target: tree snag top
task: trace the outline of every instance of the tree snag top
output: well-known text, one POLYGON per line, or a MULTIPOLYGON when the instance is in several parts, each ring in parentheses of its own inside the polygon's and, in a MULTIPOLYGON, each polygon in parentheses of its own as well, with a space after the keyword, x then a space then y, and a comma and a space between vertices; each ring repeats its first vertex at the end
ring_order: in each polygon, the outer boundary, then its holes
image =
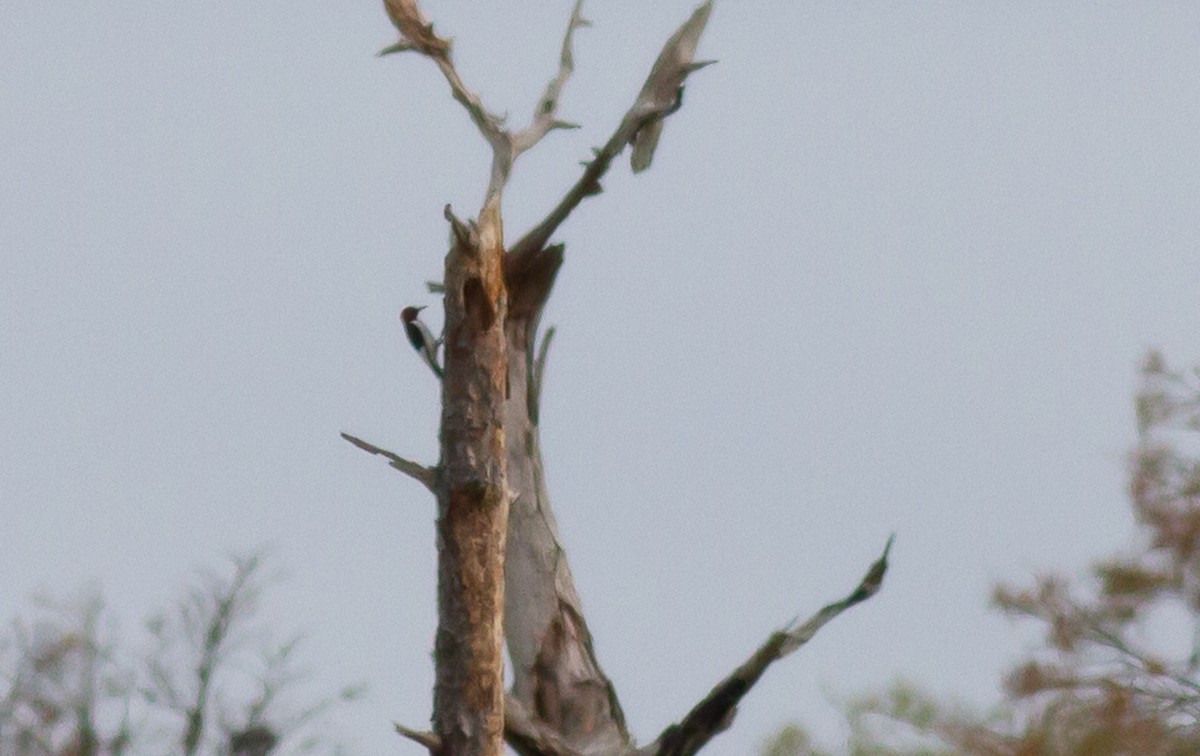
POLYGON ((434 733, 424 733, 397 726, 398 731, 437 754, 498 754, 501 722, 504 739, 523 756, 694 754, 733 721, 737 704, 772 663, 799 648, 835 616, 879 591, 891 542, 851 595, 825 607, 801 625, 793 623, 775 633, 689 713, 643 749, 633 743, 614 686, 601 669, 550 505, 540 448, 538 408, 551 329, 536 350, 539 319, 563 260, 563 244, 550 244, 551 236, 583 199, 602 192, 600 181, 627 145, 632 145, 631 165, 635 174, 650 167, 666 119, 681 108, 687 76, 713 62, 694 59, 713 6, 712 0, 701 3, 665 43, 633 103, 604 145, 596 149, 576 182, 541 222, 505 251, 500 199, 516 158, 554 129, 575 127, 556 117, 562 91, 574 70, 573 41, 575 30, 590 25, 576 0, 563 36, 557 71, 547 85, 527 127, 511 132, 465 84, 453 65, 449 40, 438 37, 414 0, 384 0, 402 40, 382 52, 415 51, 433 60, 493 151, 491 176, 478 222, 460 220, 446 207, 453 239, 442 284, 446 311, 441 463, 434 472, 351 436, 346 439, 430 486, 439 498, 439 625, 435 656, 434 733), (500 696, 501 623, 511 665, 512 689, 500 696))

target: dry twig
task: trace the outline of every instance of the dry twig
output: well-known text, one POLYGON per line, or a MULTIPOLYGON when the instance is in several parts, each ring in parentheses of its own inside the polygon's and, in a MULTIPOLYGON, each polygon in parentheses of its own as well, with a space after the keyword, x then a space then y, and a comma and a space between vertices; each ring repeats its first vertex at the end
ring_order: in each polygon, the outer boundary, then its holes
POLYGON ((441 741, 435 733, 424 731, 413 730, 397 723, 393 723, 396 731, 402 736, 423 746, 429 750, 432 755, 441 752, 441 741))
POLYGON ((504 118, 488 111, 480 98, 464 82, 452 62, 450 41, 437 36, 415 0, 384 0, 389 17, 401 34, 401 41, 380 51, 380 55, 409 51, 415 51, 433 60, 449 84, 454 98, 462 104, 493 151, 492 170, 484 205, 497 204, 517 156, 536 145, 550 130, 577 128, 576 124, 560 120, 556 116, 560 94, 574 68, 572 45, 575 29, 591 25, 581 15, 582 0, 577 0, 564 35, 558 71, 549 83, 533 115, 530 125, 515 133, 504 128, 504 118))
POLYGON ((382 448, 344 432, 340 434, 342 438, 359 448, 372 454, 383 456, 388 459, 391 466, 419 482, 431 491, 434 491, 437 475, 435 468, 427 467, 402 457, 382 448))

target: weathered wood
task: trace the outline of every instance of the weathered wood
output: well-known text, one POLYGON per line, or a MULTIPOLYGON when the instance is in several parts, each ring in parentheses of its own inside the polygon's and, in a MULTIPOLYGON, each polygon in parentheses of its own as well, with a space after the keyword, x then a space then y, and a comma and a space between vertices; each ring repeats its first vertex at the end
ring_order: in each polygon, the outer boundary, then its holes
MULTIPOLYGON (((551 235, 584 198, 601 193, 600 180, 617 156, 647 128, 660 128, 662 120, 677 108, 676 93, 688 75, 699 67, 693 62, 696 46, 713 6, 711 0, 702 4, 665 44, 639 96, 607 142, 586 165, 582 176, 543 221, 513 246, 505 262, 511 305, 507 327, 510 395, 505 410, 510 437, 508 466, 510 490, 514 493, 509 526, 507 560, 506 638, 513 667, 513 696, 533 723, 557 735, 566 746, 582 753, 620 754, 633 748, 614 686, 600 667, 557 528, 545 482, 538 427, 544 356, 535 360, 535 338, 542 311, 563 258, 562 245, 547 246, 551 235)), ((569 37, 580 22, 577 2, 564 44, 563 69, 569 68, 569 37)), ((644 141, 643 155, 653 154, 653 144, 644 141)))
MULTIPOLYGON (((582 753, 620 754, 630 748, 630 739, 614 688, 599 666, 550 503, 539 442, 536 334, 542 311, 563 258, 562 246, 554 246, 535 253, 508 257, 506 268, 511 303, 507 331, 510 394, 505 406, 510 442, 508 448, 509 487, 513 494, 506 560, 507 595, 505 633, 513 669, 512 698, 518 702, 527 719, 543 731, 551 732, 570 750, 582 753)), ((509 736, 509 742, 518 748, 516 738, 509 736)))
POLYGON ((391 466, 413 479, 419 482, 432 492, 436 493, 436 483, 438 471, 407 459, 385 449, 344 432, 340 434, 342 438, 357 447, 372 454, 383 456, 389 460, 391 466))
POLYGON ((452 233, 444 280, 431 287, 445 296, 446 320, 440 465, 429 469, 353 437, 346 439, 367 451, 387 457, 393 466, 430 487, 438 496, 439 624, 435 646, 434 733, 396 728, 437 755, 498 756, 504 739, 523 756, 616 756, 695 753, 732 721, 737 704, 770 664, 799 647, 834 616, 877 592, 886 568, 887 548, 852 595, 821 610, 808 623, 781 629, 677 723, 646 748, 635 748, 612 684, 599 664, 550 504, 539 437, 539 419, 549 333, 539 354, 536 347, 540 318, 563 260, 564 248, 549 239, 580 202, 601 192, 600 180, 630 143, 635 173, 649 167, 666 118, 681 108, 685 79, 708 62, 693 59, 712 8, 712 0, 703 2, 665 44, 633 105, 575 183, 547 216, 505 253, 500 199, 516 159, 553 129, 573 127, 556 116, 561 92, 574 68, 572 41, 575 30, 587 25, 577 0, 564 34, 558 67, 525 129, 513 133, 469 90, 453 66, 449 40, 438 37, 413 0, 384 0, 402 39, 383 52, 415 51, 433 60, 492 149, 491 176, 478 222, 460 220, 446 207, 452 233), (507 697, 502 688, 502 637, 511 658, 513 686, 507 697))
POLYGON ((712 9, 712 0, 708 0, 696 8, 689 18, 666 42, 634 102, 606 143, 595 150, 593 159, 584 163, 583 175, 541 222, 528 232, 512 247, 511 254, 520 257, 528 254, 536 255, 547 245, 552 234, 584 199, 602 192, 600 180, 607 172, 613 161, 630 143, 635 147, 631 160, 634 171, 639 172, 648 168, 658 143, 664 119, 681 108, 683 87, 688 75, 716 61, 694 61, 696 48, 712 9))
POLYGON ((475 233, 458 235, 445 261, 445 371, 443 389, 441 481, 438 490, 438 591, 439 623, 435 643, 434 731, 440 743, 439 753, 455 756, 498 756, 503 751, 503 635, 504 557, 509 504, 504 406, 507 394, 507 348, 504 330, 508 299, 503 273, 503 236, 497 200, 485 205, 475 233))

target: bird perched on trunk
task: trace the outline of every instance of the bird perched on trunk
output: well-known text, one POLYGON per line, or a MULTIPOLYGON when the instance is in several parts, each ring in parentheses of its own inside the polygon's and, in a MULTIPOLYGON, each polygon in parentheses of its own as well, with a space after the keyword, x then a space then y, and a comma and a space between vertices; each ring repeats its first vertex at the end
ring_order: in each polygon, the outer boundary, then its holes
POLYGON ((439 341, 434 339, 431 333, 424 323, 419 319, 419 312, 426 308, 409 306, 401 311, 400 317, 409 341, 429 367, 439 378, 443 378, 443 371, 437 360, 437 353, 439 341))

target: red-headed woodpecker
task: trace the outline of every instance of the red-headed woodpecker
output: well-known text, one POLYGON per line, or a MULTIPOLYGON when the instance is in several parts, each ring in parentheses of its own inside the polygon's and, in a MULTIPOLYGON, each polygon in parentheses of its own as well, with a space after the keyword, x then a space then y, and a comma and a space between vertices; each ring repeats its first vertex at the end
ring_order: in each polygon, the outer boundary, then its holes
POLYGON ((424 307, 416 307, 410 306, 403 309, 400 316, 408 339, 430 368, 440 379, 443 375, 443 369, 438 365, 437 358, 438 343, 423 322, 418 317, 419 313, 424 307))

